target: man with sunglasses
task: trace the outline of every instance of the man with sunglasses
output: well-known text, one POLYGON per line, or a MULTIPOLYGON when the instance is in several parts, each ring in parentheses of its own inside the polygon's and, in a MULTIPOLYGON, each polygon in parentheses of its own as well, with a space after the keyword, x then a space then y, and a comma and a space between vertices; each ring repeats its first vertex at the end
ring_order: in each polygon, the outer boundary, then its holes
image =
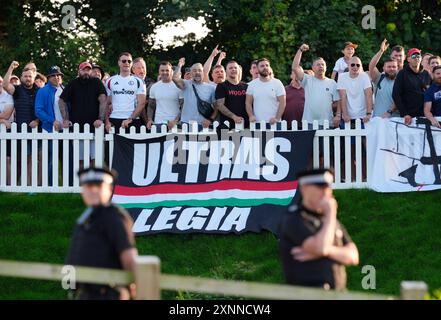
POLYGON ((333 196, 332 185, 334 178, 332 172, 327 169, 316 169, 298 173, 299 190, 301 194, 301 203, 289 206, 287 212, 281 221, 280 242, 279 248, 286 282, 293 285, 317 287, 327 290, 331 289, 344 290, 346 286, 346 265, 357 265, 359 261, 358 249, 343 226, 339 222, 337 218, 337 202, 333 196))
POLYGON ((393 99, 400 113, 400 116, 404 118, 405 124, 410 124, 413 117, 424 116, 423 103, 424 105, 424 92, 430 84, 431 80, 427 72, 428 71, 421 70, 421 60, 422 62, 421 50, 417 48, 413 48, 408 51, 407 58, 408 63, 397 75, 393 89, 393 99))
POLYGON ((140 116, 144 109, 146 101, 146 86, 142 79, 131 74, 131 70, 133 63, 132 56, 129 52, 124 52, 119 55, 118 64, 120 70, 119 74, 113 76, 108 79, 105 86, 108 94, 108 105, 112 104, 112 110, 106 121, 106 128, 108 132, 111 126, 115 127, 116 132, 119 132, 119 128, 129 128, 130 126, 134 126, 139 129, 143 123, 140 116))
POLYGON ((350 122, 355 122, 356 119, 362 119, 364 123, 368 122, 372 116, 373 103, 372 92, 372 87, 370 79, 367 73, 363 71, 361 60, 357 57, 354 56, 349 62, 349 72, 341 74, 338 79, 337 88, 339 91, 341 99, 342 118, 345 123, 350 122))

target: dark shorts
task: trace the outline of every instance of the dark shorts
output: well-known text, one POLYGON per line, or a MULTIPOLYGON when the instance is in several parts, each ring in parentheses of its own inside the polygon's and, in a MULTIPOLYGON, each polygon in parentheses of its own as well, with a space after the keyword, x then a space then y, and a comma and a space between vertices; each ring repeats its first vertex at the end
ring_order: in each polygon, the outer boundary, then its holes
MULTIPOLYGON (((119 130, 122 125, 122 122, 127 119, 121 119, 109 118, 110 123, 114 126, 115 130, 115 133, 119 133, 119 130)), ((132 123, 129 126, 129 128, 133 126, 135 127, 137 132, 140 132, 140 129, 143 124, 142 120, 138 118, 139 119, 133 119, 132 123)))

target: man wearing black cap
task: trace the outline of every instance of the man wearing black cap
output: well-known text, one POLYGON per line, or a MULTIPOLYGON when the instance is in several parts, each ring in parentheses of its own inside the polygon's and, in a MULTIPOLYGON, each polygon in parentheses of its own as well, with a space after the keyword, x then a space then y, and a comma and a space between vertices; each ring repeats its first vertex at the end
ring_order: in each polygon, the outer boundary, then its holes
POLYGON ((100 65, 96 64, 92 64, 91 78, 92 77, 94 77, 100 79, 98 80, 102 80, 104 76, 105 73, 103 69, 100 65))
MULTIPOLYGON (((134 237, 132 230, 133 221, 125 210, 111 202, 115 174, 107 169, 97 168, 88 168, 79 172, 79 178, 82 189, 82 198, 88 208, 83 213, 77 220, 66 261, 67 264, 75 266, 84 266, 101 268, 122 269, 134 272, 134 260, 137 255, 134 237)), ((107 300, 126 299, 130 297, 128 288, 105 285, 96 285, 80 283, 76 287, 76 298, 83 300, 107 300)))
POLYGON ((64 88, 62 84, 62 78, 63 74, 58 66, 51 66, 48 70, 47 77, 48 83, 37 92, 35 103, 35 114, 42 124, 42 128, 51 133, 54 127, 58 132, 62 127, 62 121, 63 121, 58 104, 59 98, 64 88))
POLYGON ((333 174, 328 170, 318 169, 297 174, 302 199, 299 205, 291 205, 281 223, 280 250, 286 282, 293 285, 319 287, 327 290, 331 289, 342 290, 346 288, 346 278, 345 265, 357 265, 359 260, 357 247, 352 241, 345 229, 337 220, 337 203, 332 193, 333 174))

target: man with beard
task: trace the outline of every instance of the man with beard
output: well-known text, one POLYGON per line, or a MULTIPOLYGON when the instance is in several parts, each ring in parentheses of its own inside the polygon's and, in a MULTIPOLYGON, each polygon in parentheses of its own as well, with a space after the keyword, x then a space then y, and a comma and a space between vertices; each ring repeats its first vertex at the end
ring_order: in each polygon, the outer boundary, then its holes
POLYGON ((408 63, 397 75, 393 89, 393 99, 400 113, 400 116, 404 118, 405 124, 410 124, 413 117, 424 116, 424 92, 430 84, 430 75, 428 80, 426 76, 427 71, 421 71, 420 68, 422 59, 420 50, 416 48, 413 48, 408 51, 407 59, 408 63))
POLYGON ((13 96, 16 122, 20 130, 23 123, 28 124, 28 129, 37 127, 39 125, 39 121, 35 114, 34 106, 35 98, 38 88, 34 82, 36 74, 30 70, 23 71, 21 77, 21 84, 17 86, 10 83, 10 78, 14 69, 16 69, 19 65, 17 61, 13 61, 5 75, 3 81, 3 87, 7 93, 13 96))
MULTIPOLYGON (((38 127, 40 122, 36 116, 34 106, 36 94, 39 89, 34 82, 36 73, 31 70, 24 69, 21 76, 21 85, 13 85, 9 82, 13 71, 20 65, 17 61, 13 61, 5 74, 3 81, 3 87, 6 92, 12 95, 15 113, 15 121, 20 132, 23 124, 26 124, 28 133, 32 129, 38 127)), ((29 184, 32 180, 32 168, 31 153, 32 149, 30 139, 27 142, 27 181, 29 184)), ((18 157, 20 161, 22 157, 21 152, 21 141, 18 142, 17 149, 19 154, 18 157)))
POLYGON ((105 119, 106 103, 106 91, 104 86, 99 79, 91 76, 92 65, 88 62, 84 62, 79 65, 78 77, 69 82, 60 96, 59 103, 60 111, 63 118, 63 127, 66 128, 70 127, 74 123, 79 123, 82 130, 84 124, 88 123, 89 125, 97 128, 102 125, 105 119))
MULTIPOLYGON (((79 65, 78 72, 78 77, 70 81, 64 89, 59 99, 58 103, 63 120, 63 128, 70 128, 75 123, 80 124, 80 131, 82 131, 85 124, 89 124, 92 131, 96 128, 100 127, 104 122, 105 118, 107 100, 105 87, 99 79, 91 76, 92 65, 88 62, 84 62, 79 65)), ((71 141, 69 145, 69 185, 73 180, 73 145, 71 141)), ((95 146, 94 141, 90 141, 90 155, 91 159, 95 159, 95 146)), ((82 165, 84 154, 83 150, 85 144, 80 141, 80 169, 82 165)), ((90 163, 93 165, 93 161, 90 163)))
POLYGON ((281 81, 270 76, 271 67, 269 59, 263 58, 258 60, 257 66, 259 71, 259 77, 249 83, 246 94, 246 108, 250 122, 263 121, 269 122, 271 124, 281 121, 286 105, 286 94, 285 89, 281 81))
POLYGON ((226 70, 227 77, 226 81, 217 85, 215 94, 216 102, 216 106, 220 113, 220 122, 222 126, 226 120, 229 122, 229 127, 234 128, 236 124, 243 123, 245 127, 248 127, 249 123, 245 105, 247 85, 239 80, 239 66, 237 62, 232 60, 227 63, 226 70))
POLYGON ((147 124, 148 129, 151 129, 151 125, 154 123, 159 124, 165 123, 171 129, 180 121, 181 111, 183 103, 183 97, 182 92, 172 81, 173 72, 171 63, 167 61, 160 62, 159 69, 160 81, 159 81, 152 85, 150 92, 150 97, 147 108, 147 115, 148 119, 147 124))
POLYGON ((384 61, 383 69, 383 73, 380 73, 376 66, 384 52, 389 48, 389 44, 385 38, 380 46, 380 49, 372 59, 369 65, 369 74, 375 87, 375 100, 373 112, 373 116, 387 118, 391 116, 399 116, 398 112, 392 97, 392 93, 395 80, 398 70, 398 65, 396 60, 389 58, 384 61))
POLYGON ((430 120, 432 125, 441 128, 441 126, 438 120, 433 117, 441 117, 441 66, 435 66, 432 71, 433 81, 432 85, 425 91, 424 96, 424 114, 426 118, 430 120))
POLYGON ((178 63, 178 67, 172 78, 177 87, 183 91, 184 102, 182 110, 181 121, 187 123, 194 121, 206 128, 216 119, 217 111, 213 107, 213 112, 207 119, 198 111, 198 100, 205 101, 206 103, 213 104, 215 99, 215 88, 213 85, 203 82, 203 65, 200 63, 193 64, 191 68, 192 80, 185 80, 181 78, 181 69, 185 63, 185 59, 181 58, 178 63))

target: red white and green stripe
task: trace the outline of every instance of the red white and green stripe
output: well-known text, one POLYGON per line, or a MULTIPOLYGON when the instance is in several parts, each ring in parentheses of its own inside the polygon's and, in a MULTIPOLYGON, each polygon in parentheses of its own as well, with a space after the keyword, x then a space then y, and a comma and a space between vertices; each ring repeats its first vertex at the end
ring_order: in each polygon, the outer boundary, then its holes
POLYGON ((223 206, 251 207, 265 204, 282 205, 288 205, 294 196, 297 188, 297 181, 279 182, 247 181, 239 180, 223 180, 218 182, 198 184, 160 184, 143 187, 132 187, 116 185, 113 198, 113 202, 117 203, 126 208, 146 208, 188 206, 196 207, 223 206))

